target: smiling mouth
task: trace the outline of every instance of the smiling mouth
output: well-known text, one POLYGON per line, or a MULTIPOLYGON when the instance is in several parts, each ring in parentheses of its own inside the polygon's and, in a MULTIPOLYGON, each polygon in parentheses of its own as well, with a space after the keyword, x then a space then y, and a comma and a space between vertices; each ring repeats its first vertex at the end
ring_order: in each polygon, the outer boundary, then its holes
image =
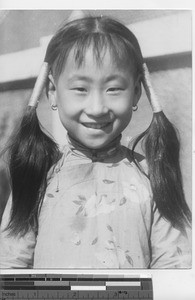
POLYGON ((110 122, 106 122, 108 123, 82 123, 85 127, 95 129, 101 129, 106 127, 112 123, 110 122))

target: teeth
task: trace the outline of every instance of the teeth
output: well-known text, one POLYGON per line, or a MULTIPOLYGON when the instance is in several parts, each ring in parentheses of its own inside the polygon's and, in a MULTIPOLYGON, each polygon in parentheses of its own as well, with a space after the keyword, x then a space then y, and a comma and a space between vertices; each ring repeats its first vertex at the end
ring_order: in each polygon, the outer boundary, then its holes
POLYGON ((97 124, 95 123, 86 123, 83 125, 89 128, 98 129, 100 129, 106 126, 108 123, 97 124))

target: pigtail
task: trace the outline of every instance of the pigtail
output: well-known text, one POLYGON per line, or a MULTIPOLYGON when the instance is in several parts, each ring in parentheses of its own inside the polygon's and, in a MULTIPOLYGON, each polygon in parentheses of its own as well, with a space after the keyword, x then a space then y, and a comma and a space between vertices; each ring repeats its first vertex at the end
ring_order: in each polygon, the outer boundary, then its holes
POLYGON ((16 235, 18 234, 23 235, 30 229, 37 230, 37 220, 38 212, 41 201, 43 198, 47 183, 47 173, 53 164, 57 161, 59 153, 56 143, 45 133, 44 133, 38 120, 35 107, 28 106, 26 110, 17 133, 12 138, 12 143, 10 147, 10 156, 9 167, 11 180, 12 194, 12 207, 11 218, 7 228, 10 232, 10 234, 16 235))
POLYGON ((38 230, 38 215, 45 192, 47 184, 47 174, 52 165, 59 159, 59 152, 57 144, 45 133, 37 117, 36 109, 43 89, 46 85, 49 69, 48 63, 44 62, 38 77, 36 81, 34 89, 27 108, 22 119, 19 127, 16 133, 11 138, 11 144, 9 147, 9 167, 12 191, 12 208, 10 221, 6 229, 9 229, 9 235, 24 235, 28 230, 32 229, 36 231, 38 230))
POLYGON ((191 212, 186 202, 183 189, 182 177, 179 160, 180 144, 178 137, 178 134, 172 123, 166 117, 162 110, 152 87, 150 80, 149 73, 145 64, 143 66, 143 75, 142 82, 153 111, 153 118, 149 128, 136 139, 132 148, 133 152, 140 139, 144 142, 144 147, 146 159, 148 166, 148 176, 150 180, 155 202, 161 216, 170 221, 173 226, 183 231, 186 226, 190 226, 191 222, 191 212))

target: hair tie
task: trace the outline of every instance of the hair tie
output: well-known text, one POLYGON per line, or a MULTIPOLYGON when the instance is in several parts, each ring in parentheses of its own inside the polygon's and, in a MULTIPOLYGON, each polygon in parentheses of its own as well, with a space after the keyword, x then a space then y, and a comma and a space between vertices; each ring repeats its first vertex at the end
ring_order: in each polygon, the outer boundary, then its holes
POLYGON ((31 97, 29 101, 28 106, 37 107, 38 105, 39 100, 41 96, 43 89, 45 86, 49 72, 49 64, 46 62, 45 61, 42 65, 41 69, 36 81, 31 97))
POLYGON ((158 100, 151 83, 150 76, 146 63, 143 63, 143 77, 142 82, 151 106, 154 113, 157 113, 162 111, 161 105, 160 105, 158 100))

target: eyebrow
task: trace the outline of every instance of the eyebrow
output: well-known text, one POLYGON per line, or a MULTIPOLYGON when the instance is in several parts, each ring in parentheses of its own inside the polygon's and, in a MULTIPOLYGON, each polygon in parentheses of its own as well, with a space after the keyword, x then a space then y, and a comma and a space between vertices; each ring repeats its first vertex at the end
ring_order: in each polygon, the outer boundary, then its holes
MULTIPOLYGON (((79 75, 74 75, 68 79, 68 83, 69 81, 70 83, 75 80, 79 80, 89 82, 91 82, 89 83, 93 82, 92 78, 87 76, 79 75)), ((125 80, 127 79, 123 76, 119 74, 113 74, 115 75, 111 75, 104 78, 106 79, 104 80, 106 83, 111 81, 121 79, 119 80, 123 79, 121 80, 125 80)))
POLYGON ((115 75, 111 75, 105 78, 107 79, 104 81, 109 82, 114 80, 123 79, 121 80, 125 80, 127 79, 123 76, 119 74, 113 74, 115 75))
POLYGON ((78 75, 74 75, 68 79, 68 83, 69 81, 70 83, 75 80, 79 80, 83 81, 92 82, 92 79, 91 78, 87 76, 78 75))

